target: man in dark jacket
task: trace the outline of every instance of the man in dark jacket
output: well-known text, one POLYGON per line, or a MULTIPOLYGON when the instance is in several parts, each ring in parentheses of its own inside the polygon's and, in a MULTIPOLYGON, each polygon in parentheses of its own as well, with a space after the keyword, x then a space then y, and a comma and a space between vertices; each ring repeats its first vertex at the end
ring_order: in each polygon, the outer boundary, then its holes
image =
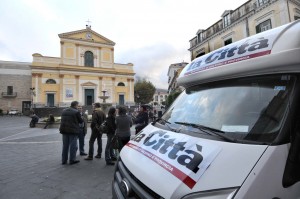
POLYGON ((140 132, 142 129, 148 125, 149 118, 148 116, 147 107, 145 106, 141 106, 140 108, 140 112, 137 116, 135 120, 135 124, 136 124, 135 128, 136 130, 136 134, 140 132))
POLYGON ((70 108, 64 109, 61 116, 61 122, 59 130, 62 135, 63 139, 62 161, 62 164, 66 164, 68 159, 68 152, 69 154, 69 164, 75 164, 81 162, 78 160, 76 160, 76 153, 78 148, 77 145, 77 139, 80 131, 79 127, 79 123, 82 123, 83 121, 79 112, 77 109, 78 105, 78 101, 73 101, 70 108))
POLYGON ((102 148, 102 132, 100 132, 100 125, 105 121, 106 117, 105 113, 101 110, 100 105, 100 103, 95 103, 95 107, 94 111, 92 115, 92 120, 91 127, 92 131, 91 136, 89 142, 89 152, 87 158, 84 159, 87 160, 93 160, 94 148, 94 143, 97 138, 98 145, 98 149, 97 154, 95 157, 96 158, 101 158, 102 148))

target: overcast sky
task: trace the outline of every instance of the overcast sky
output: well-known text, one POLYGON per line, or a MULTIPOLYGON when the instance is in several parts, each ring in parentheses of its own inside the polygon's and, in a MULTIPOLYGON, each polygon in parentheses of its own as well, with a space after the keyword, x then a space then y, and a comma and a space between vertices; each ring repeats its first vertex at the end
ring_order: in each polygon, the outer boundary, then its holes
POLYGON ((190 63, 189 40, 195 36, 198 29, 205 29, 220 19, 222 14, 226 10, 233 10, 247 1, 245 0, 211 0, 207 1, 195 0, 63 0, 1 0, 0 13, 0 60, 7 61, 11 61, 32 62, 32 53, 39 53, 45 56, 60 57, 60 42, 58 34, 77 30, 84 29, 88 18, 91 22, 92 30, 115 42, 115 63, 133 63, 136 75, 146 78, 159 88, 167 89, 167 72, 170 64, 182 62, 183 61, 190 63))

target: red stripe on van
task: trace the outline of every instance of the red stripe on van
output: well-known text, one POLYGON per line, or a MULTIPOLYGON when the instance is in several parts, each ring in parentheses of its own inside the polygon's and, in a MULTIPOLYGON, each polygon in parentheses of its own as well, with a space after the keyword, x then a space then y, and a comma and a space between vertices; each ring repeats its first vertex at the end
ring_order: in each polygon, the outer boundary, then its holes
POLYGON ((150 159, 169 172, 180 180, 185 184, 191 189, 193 188, 196 183, 196 181, 195 181, 187 175, 180 170, 174 166, 165 161, 152 153, 138 146, 131 143, 128 143, 125 145, 139 152, 150 159))
POLYGON ((245 60, 262 56, 267 55, 271 53, 271 50, 267 50, 267 51, 260 52, 243 56, 241 57, 234 58, 229 60, 222 61, 217 63, 205 66, 200 67, 197 69, 186 72, 184 75, 188 75, 202 71, 210 69, 233 63, 245 60))

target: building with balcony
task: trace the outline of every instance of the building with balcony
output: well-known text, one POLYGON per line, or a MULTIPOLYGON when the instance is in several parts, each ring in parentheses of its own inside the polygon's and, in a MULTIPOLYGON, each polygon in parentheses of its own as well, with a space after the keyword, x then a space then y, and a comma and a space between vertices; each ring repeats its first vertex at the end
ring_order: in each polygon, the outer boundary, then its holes
POLYGON ((30 63, 22 62, 18 62, 0 61, 0 93, 1 91, 0 99, 0 107, 5 113, 12 109, 16 109, 19 111, 24 113, 27 112, 29 113, 31 102, 31 72, 30 63))
POLYGON ((298 19, 300 19, 300 0, 249 0, 234 10, 225 10, 221 16, 221 19, 205 29, 199 29, 197 32, 195 37, 190 40, 190 46, 189 50, 191 55, 191 60, 201 56, 219 48, 242 39, 266 30, 274 28, 298 19))
POLYGON ((184 62, 180 63, 171 64, 169 67, 168 72, 168 92, 169 94, 177 89, 181 89, 177 84, 177 79, 179 75, 182 70, 188 63, 184 62))
POLYGON ((83 105, 91 105, 96 102, 103 102, 98 98, 104 93, 101 91, 106 91, 105 95, 110 97, 105 102, 117 105, 129 105, 134 104, 134 78, 133 63, 124 64, 114 63, 114 42, 92 30, 88 24, 85 29, 59 34, 60 42, 60 57, 54 57, 44 56, 38 53, 33 53, 32 70, 32 83, 31 87, 35 88, 35 95, 33 99, 34 107, 54 107, 52 106, 62 107, 69 106, 72 101, 77 100, 83 105))
POLYGON ((153 104, 155 106, 160 106, 164 105, 164 101, 165 103, 168 97, 168 91, 165 89, 161 89, 157 88, 155 92, 153 97, 153 101, 150 103, 153 104))

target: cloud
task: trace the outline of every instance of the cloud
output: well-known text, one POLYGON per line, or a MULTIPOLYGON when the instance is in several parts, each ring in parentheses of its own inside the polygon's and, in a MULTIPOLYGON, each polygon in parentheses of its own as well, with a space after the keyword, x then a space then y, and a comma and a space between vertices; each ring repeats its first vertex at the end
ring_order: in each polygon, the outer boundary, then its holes
POLYGON ((140 77, 145 78, 153 83, 156 86, 154 87, 166 89, 168 88, 168 78, 167 74, 169 66, 174 63, 178 63, 188 60, 189 54, 186 50, 178 49, 168 43, 157 43, 152 45, 134 49, 128 50, 119 54, 115 56, 118 62, 123 63, 134 63, 134 68, 136 75, 140 77))
POLYGON ((190 62, 189 42, 195 35, 198 29, 205 29, 220 19, 222 14, 225 9, 234 9, 247 0, 232 0, 221 1, 213 0, 204 2, 197 0, 181 1, 183 0, 153 0, 149 1, 131 0, 126 1, 122 0, 88 0, 84 1, 76 0, 2 0, 0 8, 1 17, 0 18, 1 29, 0 34, 0 59, 14 61, 32 61, 32 53, 40 53, 45 56, 51 56, 56 57, 60 56, 60 46, 58 34, 77 30, 85 28, 86 21, 90 18, 93 30, 115 42, 115 63, 133 63, 136 74, 147 78, 156 86, 160 88, 167 88, 167 78, 168 67, 174 63, 178 63, 183 61, 190 62))

